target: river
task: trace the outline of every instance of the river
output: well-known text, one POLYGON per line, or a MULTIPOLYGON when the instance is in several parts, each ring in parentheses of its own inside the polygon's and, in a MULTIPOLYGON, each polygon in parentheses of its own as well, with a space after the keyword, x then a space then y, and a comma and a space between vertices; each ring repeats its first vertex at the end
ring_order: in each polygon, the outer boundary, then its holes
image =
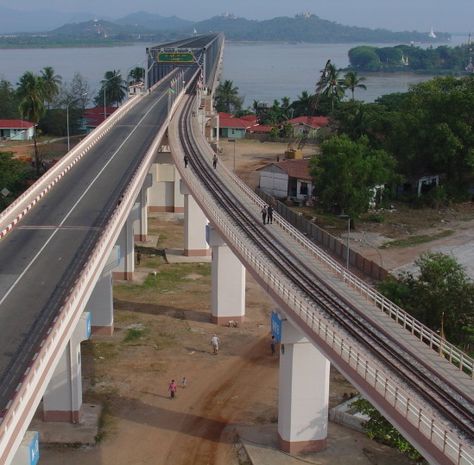
MULTIPOLYGON (((251 105, 253 99, 270 103, 276 98, 287 96, 294 100, 303 90, 313 91, 320 72, 329 58, 339 69, 348 66, 348 50, 356 44, 288 44, 266 43, 234 43, 226 42, 225 49, 223 78, 232 80, 244 97, 246 105, 251 105)), ((91 94, 95 94, 105 71, 113 69, 120 70, 125 74, 133 67, 144 64, 146 44, 119 47, 34 49, 0 49, 0 77, 8 80, 15 84, 22 73, 27 70, 37 72, 45 66, 51 66, 68 82, 77 70, 88 80, 91 88, 91 94)), ((366 85, 368 90, 357 90, 356 98, 370 102, 383 94, 406 91, 410 85, 429 79, 432 76, 405 73, 377 74, 367 75, 366 85)), ((463 38, 457 38, 456 42, 461 42, 463 38)))

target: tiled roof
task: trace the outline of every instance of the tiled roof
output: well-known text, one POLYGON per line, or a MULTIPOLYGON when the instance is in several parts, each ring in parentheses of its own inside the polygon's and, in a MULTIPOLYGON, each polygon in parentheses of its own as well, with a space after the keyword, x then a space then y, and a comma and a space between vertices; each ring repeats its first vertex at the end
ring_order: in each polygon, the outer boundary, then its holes
POLYGON ((272 126, 264 125, 255 125, 248 128, 247 128, 250 133, 256 133, 263 134, 270 133, 272 129, 272 126))
POLYGON ((219 113, 219 127, 224 128, 230 128, 245 129, 248 125, 244 120, 243 122, 240 118, 236 118, 232 116, 230 117, 226 114, 222 113, 219 113))
MULTIPOLYGON (((100 125, 104 120, 104 108, 99 106, 93 108, 89 108, 84 111, 84 118, 86 122, 86 126, 91 127, 96 127, 100 125)), ((118 109, 115 107, 106 107, 106 114, 108 118, 111 114, 118 109)))
POLYGON ((294 125, 299 124, 303 124, 311 127, 316 129, 322 127, 327 126, 329 122, 329 118, 322 116, 299 116, 301 117, 294 118, 288 121, 290 124, 294 125))
POLYGON ((25 120, 11 119, 0 119, 0 128, 3 129, 25 129, 29 128, 34 127, 34 123, 25 120))
POLYGON ((264 170, 270 166, 275 166, 279 168, 286 173, 287 173, 289 177, 309 181, 313 180, 310 174, 309 159, 302 159, 300 160, 285 160, 276 163, 272 163, 261 168, 258 170, 264 170))

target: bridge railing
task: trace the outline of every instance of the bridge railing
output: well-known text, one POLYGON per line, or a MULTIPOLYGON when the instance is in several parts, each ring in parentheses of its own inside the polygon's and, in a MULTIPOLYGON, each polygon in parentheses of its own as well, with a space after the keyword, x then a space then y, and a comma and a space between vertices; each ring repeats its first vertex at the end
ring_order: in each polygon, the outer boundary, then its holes
MULTIPOLYGON (((274 216, 274 221, 290 236, 308 251, 344 282, 348 284, 376 307, 422 342, 447 360, 461 371, 474 379, 474 359, 460 349, 420 322, 407 312, 384 296, 348 270, 294 227, 277 212, 274 216)), ((248 186, 237 176, 224 166, 223 168, 228 176, 232 178, 235 183, 258 208, 262 208, 266 203, 248 186)))
MULTIPOLYGON (((174 160, 183 178, 208 218, 222 233, 227 241, 235 248, 246 264, 256 271, 264 283, 278 295, 306 324, 310 330, 316 334, 343 360, 374 389, 403 417, 410 423, 452 462, 457 465, 474 465, 474 454, 469 445, 460 441, 459 437, 423 408, 415 396, 401 388, 385 374, 385 370, 377 365, 366 356, 366 351, 360 349, 340 335, 340 329, 336 329, 326 320, 319 316, 320 312, 315 302, 309 303, 300 292, 295 290, 291 283, 273 270, 250 241, 233 224, 211 196, 203 188, 201 183, 183 165, 183 156, 178 156, 178 152, 182 152, 181 147, 173 147, 174 160)), ((171 124, 170 129, 170 142, 178 139, 176 125, 171 124)))

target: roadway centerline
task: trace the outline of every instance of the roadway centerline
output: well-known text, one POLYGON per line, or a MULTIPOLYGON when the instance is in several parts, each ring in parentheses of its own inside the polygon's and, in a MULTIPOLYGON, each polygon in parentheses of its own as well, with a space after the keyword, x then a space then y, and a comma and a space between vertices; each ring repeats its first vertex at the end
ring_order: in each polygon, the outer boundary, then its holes
POLYGON ((20 226, 15 229, 20 230, 53 230, 57 229, 64 230, 84 230, 88 231, 93 230, 91 231, 103 229, 99 227, 83 226, 80 225, 76 226, 72 226, 50 225, 26 225, 24 226, 20 226))
POLYGON ((135 126, 134 128, 124 140, 106 163, 97 174, 83 193, 70 209, 58 226, 40 249, 18 277, 0 300, 0 305, 2 305, 19 282, 28 271, 57 233, 69 217, 80 202, 92 187, 100 176, 105 170, 129 139, 135 132, 141 124, 144 119, 148 116, 155 107, 168 93, 164 93, 152 105, 135 126))

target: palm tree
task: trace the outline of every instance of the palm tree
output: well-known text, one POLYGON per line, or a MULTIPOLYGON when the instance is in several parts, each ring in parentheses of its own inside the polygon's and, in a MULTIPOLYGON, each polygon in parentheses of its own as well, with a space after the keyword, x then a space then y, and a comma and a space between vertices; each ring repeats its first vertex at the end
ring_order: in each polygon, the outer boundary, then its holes
POLYGON ((321 81, 322 89, 322 94, 328 96, 331 101, 331 108, 334 112, 335 101, 339 101, 343 98, 345 91, 345 80, 340 78, 340 70, 338 70, 334 64, 328 63, 325 69, 325 72, 322 77, 321 81))
POLYGON ((294 101, 291 106, 295 109, 295 116, 309 116, 311 112, 314 100, 314 96, 309 94, 307 90, 302 91, 301 95, 296 98, 298 99, 294 101))
POLYGON ((49 66, 42 69, 40 77, 42 81, 44 100, 48 103, 48 108, 53 101, 55 97, 59 94, 60 86, 62 79, 60 75, 55 74, 54 69, 49 66))
POLYGON ((142 67, 136 67, 129 71, 128 79, 135 83, 143 82, 145 74, 145 69, 142 67))
POLYGON ((229 113, 233 112, 240 110, 242 104, 242 100, 239 96, 238 91, 238 87, 234 87, 233 82, 234 81, 226 80, 219 85, 216 91, 216 110, 220 112, 225 112, 229 113))
POLYGON ((96 104, 101 105, 104 101, 104 92, 105 94, 105 102, 110 105, 119 104, 123 101, 126 95, 126 91, 127 87, 126 83, 123 79, 120 71, 112 70, 113 71, 108 71, 104 74, 104 78, 101 82, 101 87, 98 94, 95 99, 96 104))
POLYGON ((35 161, 35 166, 38 177, 40 173, 40 158, 37 143, 37 125, 44 114, 45 109, 44 106, 44 96, 43 79, 31 72, 25 72, 21 77, 18 85, 17 92, 20 99, 19 110, 23 119, 25 118, 34 123, 33 134, 35 161))
POLYGON ((346 89, 350 89, 352 94, 352 100, 354 100, 354 95, 356 87, 357 88, 361 89, 366 90, 367 88, 365 84, 361 83, 367 79, 364 77, 359 77, 356 71, 350 71, 346 73, 344 77, 344 81, 346 89))

